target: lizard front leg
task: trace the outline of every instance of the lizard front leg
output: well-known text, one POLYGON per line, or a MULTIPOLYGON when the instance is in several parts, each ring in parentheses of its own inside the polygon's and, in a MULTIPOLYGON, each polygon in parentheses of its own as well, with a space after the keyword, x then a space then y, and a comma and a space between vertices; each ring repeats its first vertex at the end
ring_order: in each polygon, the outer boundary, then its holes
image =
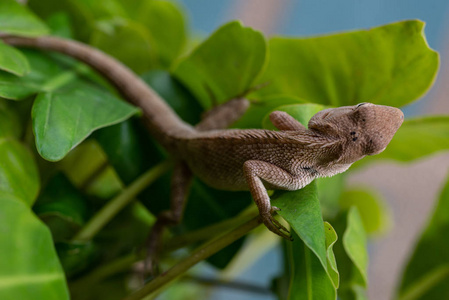
POLYGON ((243 168, 246 180, 253 198, 259 210, 260 215, 264 223, 269 230, 285 238, 290 240, 291 238, 288 230, 277 221, 271 214, 279 209, 277 207, 271 206, 269 197, 264 182, 270 185, 270 187, 281 189, 292 190, 299 189, 302 185, 303 180, 301 176, 295 176, 280 168, 268 162, 253 160, 245 161, 243 168))

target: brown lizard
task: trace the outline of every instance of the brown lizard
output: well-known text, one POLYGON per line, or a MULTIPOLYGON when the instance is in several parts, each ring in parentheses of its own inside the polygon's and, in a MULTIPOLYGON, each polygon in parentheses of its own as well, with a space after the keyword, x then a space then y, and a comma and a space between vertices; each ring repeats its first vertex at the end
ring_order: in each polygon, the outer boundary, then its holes
POLYGON ((402 111, 392 107, 363 103, 353 106, 326 109, 314 115, 308 123, 308 129, 285 112, 275 111, 270 116, 271 121, 280 131, 256 129, 223 129, 232 123, 246 108, 248 104, 244 99, 233 100, 211 114, 195 128, 183 122, 165 102, 146 84, 123 64, 100 51, 78 42, 54 37, 24 38, 26 37, 2 36, 3 41, 11 45, 29 47, 60 52, 78 59, 95 69, 116 86, 125 99, 142 109, 145 123, 155 138, 180 162, 175 170, 172 185, 171 206, 172 210, 161 214, 153 229, 154 237, 159 238, 163 227, 167 222, 178 223, 182 216, 184 202, 191 176, 191 172, 212 187, 225 190, 249 190, 258 208, 263 222, 269 230, 285 238, 289 238, 289 231, 271 215, 278 208, 271 206, 267 189, 297 190, 304 187, 316 178, 330 176, 346 171, 352 163, 368 155, 378 154, 384 150, 402 123, 404 117, 402 111))

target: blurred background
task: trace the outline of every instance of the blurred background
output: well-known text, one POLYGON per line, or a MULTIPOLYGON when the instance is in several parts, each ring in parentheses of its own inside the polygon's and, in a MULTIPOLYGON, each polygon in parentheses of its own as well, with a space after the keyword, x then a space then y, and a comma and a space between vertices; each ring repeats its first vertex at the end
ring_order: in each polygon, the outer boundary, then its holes
MULTIPOLYGON (((449 0, 431 0, 427 1, 411 0, 378 0, 374 1, 356 0, 252 0, 238 1, 180 0, 189 15, 191 30, 201 36, 209 34, 222 24, 230 20, 237 19, 242 20, 244 24, 264 32, 267 36, 278 35, 311 36, 371 27, 407 19, 420 19, 426 23, 425 32, 430 47, 440 52, 441 58, 441 66, 435 85, 426 96, 404 109, 406 117, 431 114, 449 114, 449 63, 447 58, 449 53, 449 0)), ((392 298, 403 267, 433 207, 449 169, 449 153, 441 153, 411 164, 383 163, 371 165, 366 169, 351 173, 349 184, 356 186, 370 186, 379 190, 390 207, 393 223, 385 234, 370 241, 369 292, 370 299, 383 300, 392 298)), ((261 258, 262 263, 257 263, 239 276, 243 287, 253 291, 247 293, 219 287, 211 299, 274 299, 262 290, 257 290, 256 286, 269 286, 270 279, 280 270, 280 248, 265 246, 266 252, 261 258)))

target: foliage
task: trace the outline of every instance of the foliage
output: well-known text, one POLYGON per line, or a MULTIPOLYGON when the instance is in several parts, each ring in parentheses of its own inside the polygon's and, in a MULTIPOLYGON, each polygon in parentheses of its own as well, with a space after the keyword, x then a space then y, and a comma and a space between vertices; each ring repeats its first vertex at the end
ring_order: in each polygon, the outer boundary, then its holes
MULTIPOLYGON (((167 157, 139 123, 139 110, 122 101, 108 83, 84 65, 62 55, 34 50, 15 48, 0 42, 0 241, 2 257, 0 261, 0 299, 69 299, 68 285, 72 299, 120 299, 135 290, 132 264, 140 259, 139 251, 157 214, 169 206, 169 163, 159 163, 167 157), (142 200, 124 207, 135 198, 142 200)), ((25 36, 36 36, 50 33, 68 38, 75 37, 107 52, 129 66, 163 97, 186 122, 197 124, 203 111, 236 97, 246 96, 252 101, 249 110, 232 127, 273 129, 267 115, 275 109, 286 111, 305 125, 313 114, 328 106, 350 105, 365 101, 401 107, 417 99, 431 87, 438 69, 438 54, 429 48, 423 34, 424 23, 416 20, 398 22, 371 29, 310 38, 266 37, 236 21, 224 25, 192 50, 183 10, 172 2, 156 0, 109 1, 47 0, 30 0, 28 8, 12 0, 1 0, 0 5, 0 32, 25 36)), ((345 187, 345 175, 322 179, 297 192, 274 192, 272 199, 283 210, 278 213, 291 225, 294 242, 284 242, 285 269, 271 289, 281 299, 364 299, 367 285, 367 237, 385 230, 388 219, 384 205, 376 193, 368 189, 351 190, 345 187)), ((280 240, 264 229, 250 235, 250 239, 232 239, 231 227, 242 237, 256 223, 247 221, 256 214, 248 192, 219 192, 194 179, 183 223, 166 236, 167 251, 163 258, 164 265, 179 259, 178 247, 189 254, 200 242, 218 237, 195 252, 223 245, 203 258, 224 273, 254 241, 263 239, 263 245, 276 245, 280 240)), ((449 262, 444 235, 448 222, 449 189, 446 185, 436 210, 405 272, 398 297, 402 299, 423 299, 428 296, 448 298, 448 288, 442 283, 449 273, 449 262), (431 261, 424 264, 422 255, 431 261)), ((360 168, 369 161, 384 159, 408 162, 449 148, 449 116, 432 116, 406 120, 385 152, 357 163, 360 168)), ((171 294, 188 296, 196 293, 182 281, 171 286, 171 294)), ((195 259, 193 255, 180 261, 188 263, 195 259)))

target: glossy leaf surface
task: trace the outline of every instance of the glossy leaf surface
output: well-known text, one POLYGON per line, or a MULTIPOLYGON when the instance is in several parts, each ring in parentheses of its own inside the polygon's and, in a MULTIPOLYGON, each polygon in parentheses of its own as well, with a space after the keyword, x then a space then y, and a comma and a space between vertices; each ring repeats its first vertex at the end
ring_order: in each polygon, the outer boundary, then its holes
POLYGON ((10 194, 20 199, 29 206, 33 204, 36 198, 40 186, 38 170, 34 159, 28 149, 17 140, 0 138, 0 192, 10 194))
POLYGON ((14 0, 2 0, 0 3, 0 31, 6 33, 18 35, 31 36, 37 36, 47 34, 48 30, 44 23, 37 18, 27 7, 21 4, 14 0))
POLYGON ((399 107, 417 99, 427 91, 433 82, 437 72, 439 63, 438 53, 430 49, 423 35, 424 22, 418 21, 403 21, 370 29, 309 38, 285 38, 275 37, 269 40, 270 59, 266 70, 257 82, 261 83, 270 82, 267 86, 256 92, 254 96, 263 96, 275 94, 283 94, 302 98, 312 102, 336 106, 353 105, 362 102, 369 102, 399 107))
POLYGON ((188 87, 191 91, 199 100, 204 107, 209 107, 215 103, 223 103, 248 91, 264 66, 266 55, 266 43, 264 37, 261 33, 243 25, 238 22, 231 22, 221 27, 206 40, 197 47, 191 54, 181 61, 174 71, 174 75, 184 84, 188 87))
POLYGON ((0 69, 18 76, 22 76, 29 71, 29 65, 27 60, 25 56, 18 50, 0 41, 0 69))
POLYGON ((32 112, 33 120, 33 128, 36 139, 36 146, 41 156, 50 161, 56 161, 62 159, 71 149, 77 145, 96 129, 118 123, 125 120, 139 111, 136 108, 99 89, 86 84, 79 84, 70 87, 61 92, 50 92, 39 94, 35 101, 32 112))
POLYGON ((25 299, 48 300, 69 300, 69 294, 64 274, 58 260, 53 244, 50 233, 46 226, 36 217, 23 201, 11 196, 2 195, 0 197, 0 253, 2 253, 0 260, 0 299, 25 299))

